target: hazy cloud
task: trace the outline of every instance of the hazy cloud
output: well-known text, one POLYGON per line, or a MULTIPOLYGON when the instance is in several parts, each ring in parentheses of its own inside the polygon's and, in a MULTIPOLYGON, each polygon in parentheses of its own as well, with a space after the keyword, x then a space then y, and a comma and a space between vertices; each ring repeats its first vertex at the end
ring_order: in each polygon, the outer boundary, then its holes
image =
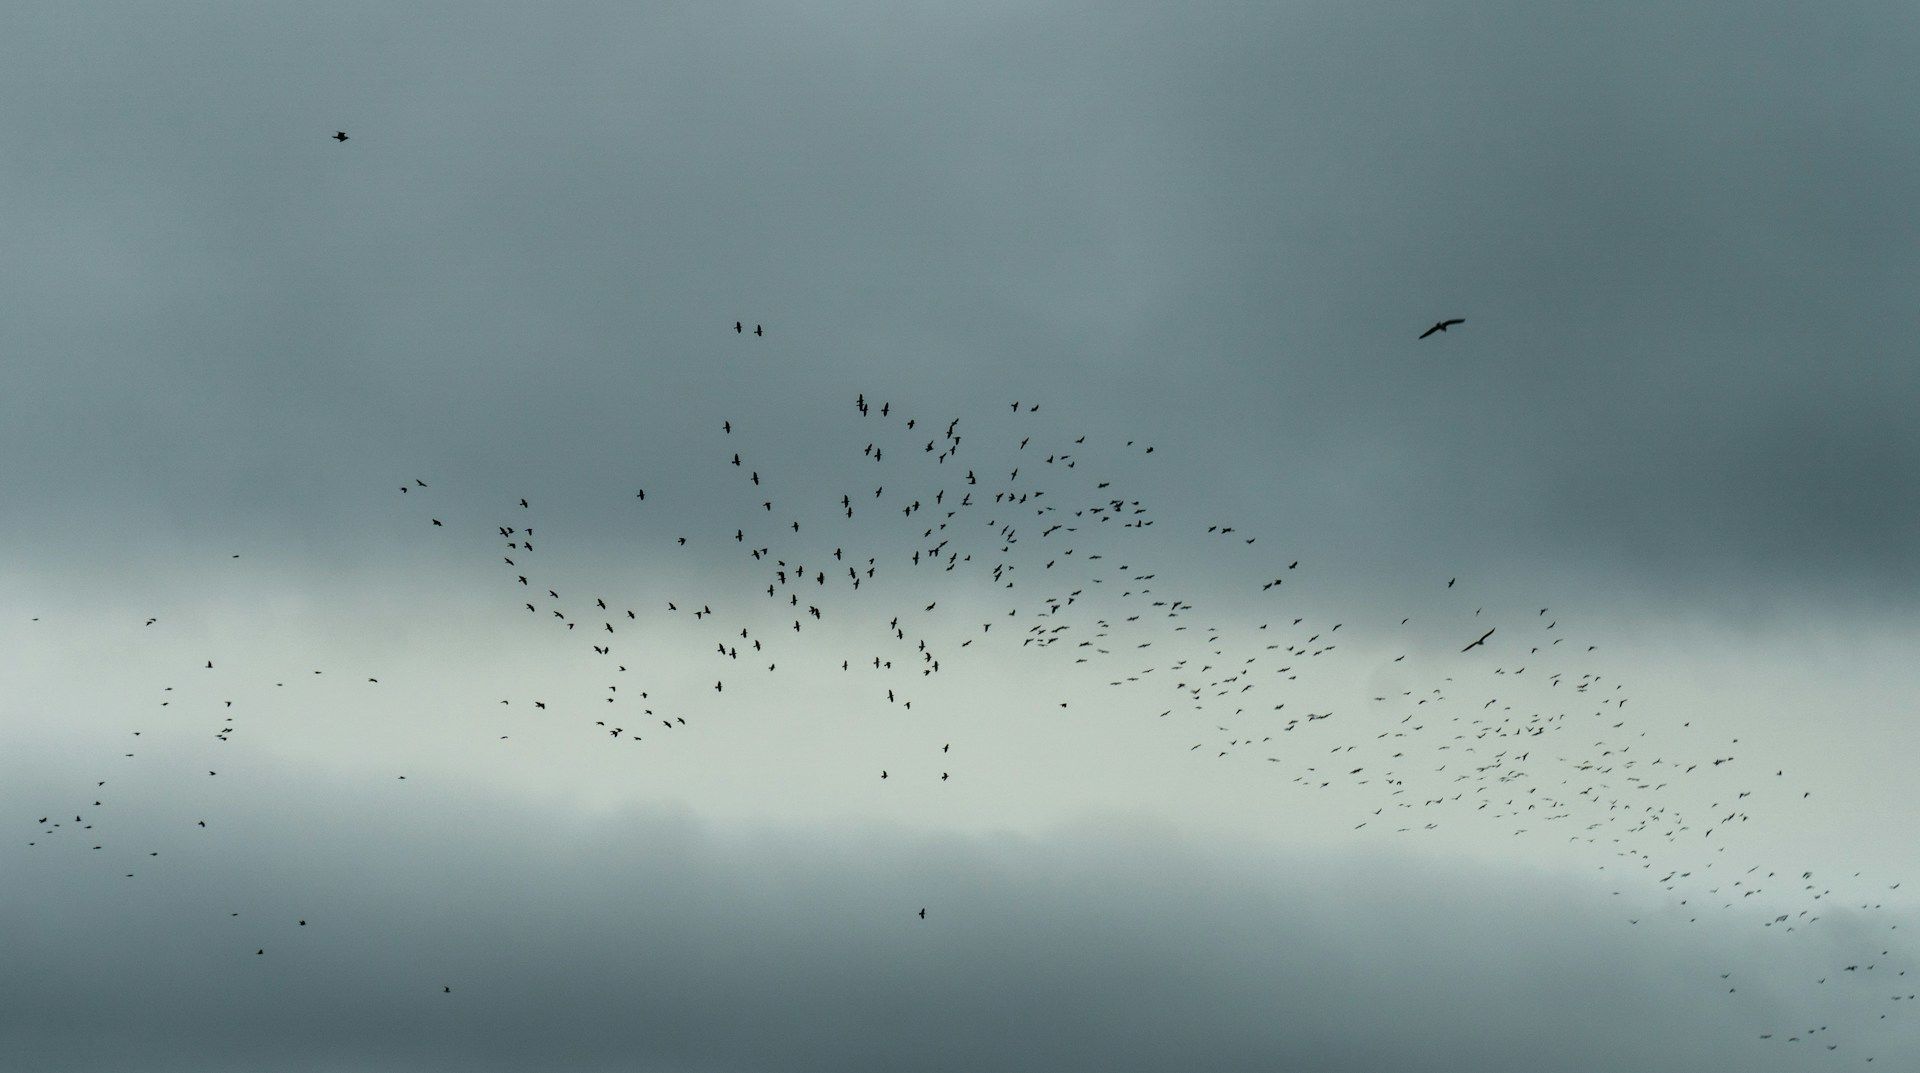
MULTIPOLYGON (((100 874, 99 857, 61 846, 23 860, 30 883, 66 877, 72 897, 30 909, 7 899, 10 969, 0 986, 0 1019, 19 1067, 49 1070, 308 1068, 669 1070, 1310 1068, 1324 1070, 1597 1070, 1802 1069, 1807 1055, 1784 1044, 1806 1009, 1776 1010, 1766 980, 1784 966, 1809 973, 1846 946, 1816 938, 1783 952, 1758 948, 1721 920, 1691 926, 1569 875, 1388 852, 1258 855, 1108 821, 1034 838, 710 824, 673 810, 629 809, 592 818, 562 815, 442 786, 321 786, 291 773, 302 801, 196 833, 209 848, 147 861, 137 882, 100 874), (1753 998, 1737 1003, 1716 984, 1724 971, 1753 998)), ((1852 1062, 1894 1041, 1887 1028, 1838 1036, 1852 1062)))

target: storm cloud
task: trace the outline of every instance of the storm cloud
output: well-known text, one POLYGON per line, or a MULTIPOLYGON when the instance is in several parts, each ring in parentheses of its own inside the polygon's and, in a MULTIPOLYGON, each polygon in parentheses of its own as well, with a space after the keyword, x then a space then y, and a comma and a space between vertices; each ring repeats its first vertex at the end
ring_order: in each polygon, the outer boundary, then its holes
MULTIPOLYGON (((846 1069, 1801 1070, 1811 1059, 1920 1054, 1884 981, 1819 983, 1891 942, 1920 805, 1911 799, 1920 424, 1912 420, 1920 141, 1909 115, 1920 23, 1901 5, 1163 3, 1071 1, 1020 5, 768 4, 65 6, 16 13, 3 36, 0 390, 0 803, 11 818, 110 815, 105 845, 26 821, 0 850, 0 1067, 27 1069, 846 1069), (793 500, 838 499, 862 440, 852 402, 860 394, 993 443, 1017 398, 1156 511, 1165 588, 1248 633, 1292 613, 1340 621, 1353 675, 1299 687, 1374 764, 1399 748, 1369 702, 1454 679, 1460 643, 1551 607, 1634 699, 1633 758, 1706 768, 1662 799, 1678 814, 1753 816, 1658 848, 1488 823, 1389 835, 1371 800, 1189 752, 1211 715, 1179 723, 1036 651, 949 672, 916 710, 959 741, 964 775, 939 791, 916 724, 872 717, 837 691, 837 623, 794 643, 817 667, 760 687, 728 683, 733 718, 620 753, 528 708, 584 689, 580 653, 531 640, 479 573, 500 508, 530 497, 560 592, 645 579, 695 592, 739 579, 733 504, 713 496, 717 425, 793 500), (1201 535, 1220 522, 1302 569, 1279 596, 1249 600, 1268 568, 1201 535), (443 530, 394 506, 414 479, 430 481, 443 530), (1820 901, 1821 925, 1766 926, 1799 898, 1820 901), (208 745, 232 700, 244 731, 208 745), (880 768, 922 781, 884 798, 880 768)), ((650 681, 705 687, 705 671, 673 652, 650 681)), ((986 588, 937 594, 969 614, 1000 596, 986 588)))
POLYGON ((401 464, 559 485, 599 477, 606 460, 670 456, 681 412, 810 410, 864 386, 982 405, 1010 392, 1048 400, 1095 426, 1154 432, 1194 475, 1216 468, 1217 492, 1263 521, 1312 516, 1315 531, 1410 569, 1554 559, 1703 601, 1728 584, 1841 603, 1912 589, 1916 435, 1899 402, 1917 387, 1911 361, 1915 140, 1901 113, 1913 20, 1885 4, 1831 11, 1622 4, 1566 12, 1499 3, 1424 7, 1227 5, 1204 13, 1146 4, 982 8, 573 6, 564 14, 454 8, 37 12, 10 35, 7 192, 15 237, 0 264, 17 309, 3 330, 15 381, 4 402, 8 495, 36 547, 76 525, 131 517, 200 541, 240 532, 314 539, 372 471, 401 464), (715 335, 741 316, 773 327, 779 357, 715 335), (1464 331, 1410 345, 1437 315, 1466 316, 1464 331))
MULTIPOLYGON (((1111 1069, 1532 1070, 1803 1068, 1808 1055, 1764 1046, 1758 1032, 1799 1033, 1768 989, 1779 959, 1726 927, 1625 919, 1652 907, 1564 873, 1388 852, 1250 856, 1140 823, 1083 823, 1039 837, 917 834, 894 828, 719 827, 674 809, 629 809, 579 818, 446 786, 324 786, 283 771, 306 804, 232 822, 246 833, 210 833, 220 847, 161 864, 158 888, 92 874, 97 857, 40 858, 20 879, 74 883, 75 897, 28 913, 11 897, 3 918, 13 939, 0 1014, 18 1068, 63 1069, 502 1069, 1111 1069), (1720 973, 1752 995, 1735 1004, 1720 973)), ((1794 952, 1809 971, 1839 952, 1824 943, 1794 952)), ((1847 1038, 1850 1060, 1902 1037, 1847 1038)))

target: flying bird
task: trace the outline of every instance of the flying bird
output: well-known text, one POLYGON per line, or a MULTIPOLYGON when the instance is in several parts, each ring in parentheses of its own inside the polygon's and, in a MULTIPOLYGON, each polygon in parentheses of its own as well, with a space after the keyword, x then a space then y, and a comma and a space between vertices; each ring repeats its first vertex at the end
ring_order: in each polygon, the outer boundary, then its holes
POLYGON ((343 131, 337 131, 333 138, 334 141, 343 142, 347 140, 349 136, 343 131))
POLYGON ((1419 338, 1424 339, 1433 334, 1439 332, 1443 332, 1450 326, 1464 323, 1464 318, 1454 318, 1441 321, 1435 324, 1420 335, 1419 338))
POLYGON ((1483 645, 1486 640, 1495 630, 1491 627, 1485 634, 1461 650, 1462 652, 1466 652, 1477 646, 1483 645))

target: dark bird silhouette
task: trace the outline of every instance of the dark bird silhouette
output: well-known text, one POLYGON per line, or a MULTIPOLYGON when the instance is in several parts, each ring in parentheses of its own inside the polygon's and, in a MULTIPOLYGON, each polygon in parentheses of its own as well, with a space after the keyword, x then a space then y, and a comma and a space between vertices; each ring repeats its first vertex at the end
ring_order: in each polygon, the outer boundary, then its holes
POLYGON ((349 136, 343 131, 337 131, 333 138, 335 141, 342 142, 349 140, 349 136))
POLYGON ((1423 339, 1437 332, 1443 332, 1450 326, 1464 323, 1464 318, 1454 318, 1441 321, 1432 326, 1420 335, 1419 338, 1423 339))
POLYGON ((1483 645, 1486 640, 1495 630, 1491 628, 1478 639, 1461 650, 1462 652, 1466 652, 1477 646, 1483 645))
POLYGON ((764 334, 763 330, 761 326, 757 324, 755 331, 756 336, 761 336, 764 334))
POLYGON ((735 329, 737 333, 741 333, 743 330, 742 322, 736 321, 735 329))

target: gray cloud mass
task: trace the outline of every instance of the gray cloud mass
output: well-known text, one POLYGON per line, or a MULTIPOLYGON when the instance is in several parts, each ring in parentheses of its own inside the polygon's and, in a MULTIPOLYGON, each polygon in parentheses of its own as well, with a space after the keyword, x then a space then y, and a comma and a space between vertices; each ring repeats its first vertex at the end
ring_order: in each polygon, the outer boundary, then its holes
MULTIPOLYGON (((76 883, 74 899, 27 914, 9 898, 6 931, 17 937, 0 1007, 18 1068, 45 1069, 521 1069, 537 1064, 585 1070, 1070 1069, 1530 1070, 1804 1068, 1805 1056, 1760 1044, 1771 999, 1760 953, 1725 927, 1632 926, 1594 883, 1521 867, 1481 867, 1400 852, 1252 859, 1222 847, 1200 848, 1150 825, 1084 824, 1040 838, 916 835, 881 827, 833 832, 768 826, 723 831, 672 810, 624 811, 576 821, 438 786, 378 793, 300 786, 333 810, 324 818, 282 814, 274 826, 311 833, 299 844, 232 844, 189 863, 211 872, 192 885, 171 881, 134 899, 107 881, 76 883), (1729 970, 1759 994, 1757 1011, 1706 985, 1729 970), (937 890, 924 923, 912 915, 926 891, 937 890)), ((80 878, 90 861, 75 854, 35 868, 80 878)), ((1847 1039, 1852 1062, 1869 1040, 1847 1039)))
MULTIPOLYGON (((1914 78, 1920 16, 1899 5, 1059 3, 1034 4, 64 5, 12 12, 0 37, 0 354, 0 810, 0 1070, 868 1070, 1760 1071, 1915 1066, 1905 931, 1911 847, 1920 458, 1914 78), (492 533, 524 495, 540 527, 539 582, 646 610, 743 592, 741 512, 831 505, 904 471, 868 465, 858 394, 925 423, 960 419, 972 464, 1139 497, 1159 526, 1114 557, 1184 606, 1189 634, 1127 624, 1107 589, 1074 606, 1122 656, 1083 668, 1078 641, 990 649, 982 622, 1004 620, 1005 582, 873 581, 861 611, 911 620, 898 654, 913 716, 852 672, 877 644, 833 613, 713 694, 714 637, 676 638, 636 615, 618 691, 575 637, 533 635, 492 533), (1286 709, 1242 697, 1219 669, 1287 658, 1286 709), (1012 447, 1025 428, 1080 454, 1071 476, 1012 447), (916 679, 909 638, 932 638, 949 667, 916 679), (651 738, 597 724, 615 697, 651 738), (735 489, 734 449, 768 479, 735 489)), ((844 539, 905 557, 898 516, 879 496, 844 539)), ((725 622, 783 636, 797 602, 725 622)))
POLYGON ((1196 471, 1220 456, 1274 459, 1266 493, 1247 508, 1349 535, 1419 526, 1426 541, 1382 543, 1381 554, 1417 567, 1545 553, 1689 590, 1774 584, 1827 600, 1911 590, 1913 508, 1893 490, 1915 473, 1916 440, 1895 401, 1913 392, 1909 195, 1917 145, 1900 116, 1912 20, 1886 7, 1811 16, 1788 4, 1737 13, 1625 4, 1577 15, 1495 4, 1421 9, 1223 7, 1204 16, 1147 5, 968 11, 576 8, 557 20, 503 10, 460 20, 363 6, 297 15, 42 14, 13 39, 12 283, 19 310, 5 329, 19 379, 7 402, 10 497, 51 528, 118 510, 192 534, 319 527, 365 469, 399 461, 564 482, 597 459, 658 457, 672 448, 666 414, 815 406, 865 386, 984 405, 1013 390, 1175 442, 1196 471), (780 359, 745 358, 715 328, 741 316, 774 324, 780 359), (1467 316, 1466 334, 1409 345, 1420 326, 1444 314, 1467 316), (344 147, 312 134, 337 124, 359 130, 344 147), (1492 518, 1518 545, 1483 549, 1492 518))

